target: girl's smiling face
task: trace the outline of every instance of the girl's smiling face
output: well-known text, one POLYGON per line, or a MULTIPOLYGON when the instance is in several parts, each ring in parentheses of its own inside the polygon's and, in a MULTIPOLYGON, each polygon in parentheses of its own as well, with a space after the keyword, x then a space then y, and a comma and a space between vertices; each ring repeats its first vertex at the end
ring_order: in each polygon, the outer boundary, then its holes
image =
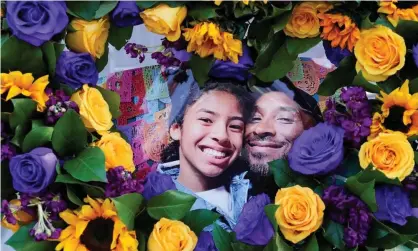
POLYGON ((238 156, 242 148, 243 142, 243 136, 245 127, 242 109, 236 97, 231 94, 226 92, 214 90, 204 94, 193 104, 186 110, 182 126, 175 124, 170 127, 170 134, 173 139, 180 141, 180 165, 181 169, 189 169, 189 171, 196 172, 206 177, 216 177, 226 170, 238 156))

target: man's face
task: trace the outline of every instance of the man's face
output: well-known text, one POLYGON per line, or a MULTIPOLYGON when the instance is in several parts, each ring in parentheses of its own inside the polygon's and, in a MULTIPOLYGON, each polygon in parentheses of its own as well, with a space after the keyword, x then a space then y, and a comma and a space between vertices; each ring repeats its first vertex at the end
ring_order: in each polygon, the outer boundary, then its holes
POLYGON ((245 148, 249 163, 252 171, 262 174, 267 174, 268 170, 268 162, 285 157, 290 150, 293 142, 304 130, 303 125, 297 104, 283 93, 279 92, 270 92, 263 95, 257 100, 254 115, 246 127, 245 138, 245 148))

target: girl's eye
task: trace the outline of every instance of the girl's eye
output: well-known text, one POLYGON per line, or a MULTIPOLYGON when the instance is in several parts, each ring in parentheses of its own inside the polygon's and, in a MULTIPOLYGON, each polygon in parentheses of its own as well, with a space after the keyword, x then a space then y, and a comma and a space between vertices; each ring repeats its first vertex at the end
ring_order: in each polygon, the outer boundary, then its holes
POLYGON ((203 121, 205 123, 211 123, 212 121, 210 119, 206 118, 200 118, 197 120, 203 121))
POLYGON ((294 123, 295 122, 293 118, 278 118, 278 120, 284 123, 294 123))
POLYGON ((234 129, 235 131, 239 131, 239 132, 243 131, 243 126, 239 125, 230 125, 230 128, 234 129))

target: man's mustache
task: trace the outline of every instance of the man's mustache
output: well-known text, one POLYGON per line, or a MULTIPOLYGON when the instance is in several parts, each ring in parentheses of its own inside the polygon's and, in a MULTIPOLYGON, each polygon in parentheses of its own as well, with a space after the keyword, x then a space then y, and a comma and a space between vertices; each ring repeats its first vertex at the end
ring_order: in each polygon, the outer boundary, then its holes
POLYGON ((265 136, 254 135, 247 138, 246 142, 247 144, 253 142, 260 142, 267 143, 280 146, 285 144, 287 143, 291 143, 290 141, 286 139, 282 140, 276 140, 275 137, 268 135, 269 136, 265 136))

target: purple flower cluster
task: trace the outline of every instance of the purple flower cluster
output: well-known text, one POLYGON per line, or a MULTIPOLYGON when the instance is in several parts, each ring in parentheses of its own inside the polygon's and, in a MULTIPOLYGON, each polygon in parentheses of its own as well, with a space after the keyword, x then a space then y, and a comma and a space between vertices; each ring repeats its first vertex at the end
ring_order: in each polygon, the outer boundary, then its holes
POLYGON ((187 45, 186 41, 182 38, 174 42, 171 42, 164 38, 161 45, 165 48, 161 51, 153 52, 151 55, 152 58, 157 60, 157 63, 165 67, 165 68, 172 67, 179 67, 183 70, 186 70, 188 67, 187 61, 189 61, 191 54, 185 50, 187 45))
POLYGON ((413 57, 416 67, 418 67, 418 44, 416 44, 416 45, 412 47, 412 51, 413 57))
POLYGON ((342 127, 345 131, 344 138, 354 146, 359 147, 364 139, 370 134, 370 127, 372 123, 371 114, 371 107, 368 101, 365 90, 361 87, 346 87, 342 89, 339 98, 331 98, 326 101, 326 110, 324 114, 325 120, 330 123, 342 127))
POLYGON ((326 206, 326 209, 332 220, 341 224, 344 225, 344 240, 347 247, 351 248, 362 245, 364 244, 371 226, 372 219, 372 215, 365 203, 356 197, 347 193, 344 188, 345 187, 333 185, 324 190, 323 198, 322 198, 326 206))
POLYGON ((145 59, 145 53, 149 52, 148 51, 148 48, 143 45, 138 44, 134 43, 127 43, 124 48, 126 52, 126 54, 130 54, 131 59, 132 58, 136 58, 138 57, 140 63, 142 63, 145 59))
POLYGON ((137 193, 141 193, 144 188, 144 179, 137 178, 141 176, 135 176, 131 173, 127 171, 121 166, 114 168, 107 171, 107 176, 108 182, 105 188, 105 197, 116 197, 120 196, 124 194, 136 192, 137 193))
POLYGON ((66 203, 59 194, 54 194, 50 192, 47 192, 42 194, 27 194, 23 193, 19 195, 20 205, 13 205, 4 199, 2 202, 1 211, 7 222, 14 225, 17 224, 17 220, 14 215, 14 213, 20 210, 25 212, 33 216, 37 216, 37 222, 30 231, 30 235, 34 237, 36 241, 40 241, 48 239, 58 239, 62 229, 56 228, 52 225, 52 221, 59 220, 59 213, 65 210, 67 207, 66 203))
POLYGON ((14 156, 16 155, 16 151, 14 147, 10 144, 8 143, 6 143, 1 145, 1 161, 8 160, 9 160, 14 156))
POLYGON ((47 108, 46 119, 46 124, 52 125, 56 123, 60 117, 62 117, 64 113, 70 109, 72 109, 78 113, 79 109, 78 105, 74 102, 70 101, 70 97, 65 94, 63 90, 56 90, 54 94, 51 89, 47 89, 46 92, 49 97, 49 99, 46 103, 47 108))

